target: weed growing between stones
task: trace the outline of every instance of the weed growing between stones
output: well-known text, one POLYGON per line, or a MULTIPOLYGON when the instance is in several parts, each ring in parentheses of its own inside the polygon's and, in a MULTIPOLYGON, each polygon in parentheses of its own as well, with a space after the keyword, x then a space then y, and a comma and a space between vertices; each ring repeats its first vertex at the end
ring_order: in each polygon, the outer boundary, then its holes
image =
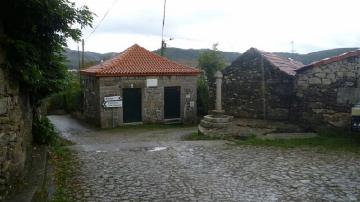
POLYGON ((47 145, 49 149, 49 155, 52 171, 51 176, 52 174, 53 182, 50 182, 55 185, 55 191, 50 197, 50 201, 57 202, 64 202, 73 201, 70 194, 77 190, 73 182, 73 178, 75 174, 77 163, 75 157, 67 146, 74 144, 67 140, 61 138, 58 133, 55 129, 53 125, 47 117, 42 117, 34 120, 33 129, 33 135, 35 143, 42 145, 47 145))
POLYGON ((77 163, 75 157, 69 148, 65 147, 73 143, 66 140, 59 138, 56 145, 51 146, 50 159, 53 169, 53 173, 54 181, 56 189, 50 201, 55 202, 62 202, 73 201, 71 194, 76 190, 76 186, 73 182, 73 178, 75 174, 77 163))
POLYGON ((227 139, 227 138, 219 136, 209 136, 196 132, 192 132, 194 133, 191 133, 182 137, 182 140, 187 141, 206 140, 223 140, 227 139))
POLYGON ((183 128, 188 128, 196 126, 197 125, 189 124, 175 123, 177 124, 147 124, 129 125, 124 125, 120 127, 116 128, 103 129, 99 129, 102 131, 111 132, 118 132, 133 131, 137 132, 142 131, 147 131, 163 129, 170 129, 179 128, 180 131, 183 128))

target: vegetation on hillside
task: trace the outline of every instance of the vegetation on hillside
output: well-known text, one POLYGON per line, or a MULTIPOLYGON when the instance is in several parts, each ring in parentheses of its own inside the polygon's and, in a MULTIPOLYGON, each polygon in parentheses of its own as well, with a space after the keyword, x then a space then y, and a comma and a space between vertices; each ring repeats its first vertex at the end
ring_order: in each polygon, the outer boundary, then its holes
MULTIPOLYGON (((166 48, 165 55, 168 59, 187 65, 195 67, 198 66, 198 58, 201 53, 211 50, 209 49, 190 49, 170 48, 166 48)), ((111 52, 102 54, 100 53, 90 52, 84 51, 84 58, 85 62, 92 62, 92 64, 99 64, 101 60, 106 60, 115 56, 120 53, 111 52)), ((79 58, 78 51, 74 50, 66 49, 64 55, 65 53, 67 61, 66 64, 69 69, 78 69, 79 65, 79 58)), ((229 64, 237 58, 241 54, 236 52, 225 52, 219 51, 220 54, 225 58, 226 64, 229 64)), ((160 54, 160 50, 156 50, 155 53, 160 54)))
MULTIPOLYGON (((309 64, 316 61, 329 57, 335 56, 346 52, 358 49, 359 48, 339 48, 337 49, 333 49, 315 52, 310 53, 306 54, 290 53, 284 52, 276 52, 276 54, 280 55, 287 58, 291 58, 299 61, 305 64, 309 64)), ((166 48, 165 57, 171 60, 178 62, 182 64, 193 66, 198 66, 198 58, 200 54, 204 52, 209 51, 209 49, 190 49, 170 48, 166 48)), ((84 57, 86 62, 91 62, 88 64, 98 64, 102 60, 106 60, 118 54, 113 52, 101 54, 102 53, 89 52, 85 52, 84 57)), ((67 60, 66 64, 69 69, 78 69, 79 61, 78 52, 74 50, 66 49, 65 53, 67 60)), ((218 51, 225 59, 227 66, 242 54, 235 52, 226 52, 218 51)), ((160 50, 156 50, 155 53, 159 54, 160 50)))
POLYGON ((291 53, 281 52, 274 53, 287 58, 291 58, 298 61, 302 62, 304 64, 309 64, 313 62, 317 61, 330 57, 334 56, 350 51, 356 50, 359 48, 340 48, 336 49, 333 49, 321 51, 314 52, 306 54, 291 53))

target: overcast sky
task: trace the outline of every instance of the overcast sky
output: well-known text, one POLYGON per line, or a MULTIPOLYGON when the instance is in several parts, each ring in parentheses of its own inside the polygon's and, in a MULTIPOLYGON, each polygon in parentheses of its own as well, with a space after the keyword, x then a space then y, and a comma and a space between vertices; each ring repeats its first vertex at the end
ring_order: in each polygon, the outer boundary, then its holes
MULTIPOLYGON (((320 50, 343 47, 360 47, 360 0, 167 0, 166 8, 165 39, 174 38, 174 40, 168 42, 168 47, 189 48, 211 48, 212 44, 218 42, 220 51, 228 51, 243 52, 252 47, 267 51, 281 51, 290 52, 292 48, 290 41, 294 41, 294 48, 296 53, 306 53, 320 50)), ((112 7, 108 15, 93 34, 85 41, 85 50, 97 52, 119 52, 136 43, 150 50, 159 49, 161 42, 161 29, 164 0, 70 0, 75 2, 77 6, 86 5, 97 15, 94 20, 94 26, 96 26, 109 8, 112 7)), ((77 49, 77 43, 69 41, 68 46, 72 49, 77 49)), ((85 39, 93 29, 89 28, 83 31, 85 39)))

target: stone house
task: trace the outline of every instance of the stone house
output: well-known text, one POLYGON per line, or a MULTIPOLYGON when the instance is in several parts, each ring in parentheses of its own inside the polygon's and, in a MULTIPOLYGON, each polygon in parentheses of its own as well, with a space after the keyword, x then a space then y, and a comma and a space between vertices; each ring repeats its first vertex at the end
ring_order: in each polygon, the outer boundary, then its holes
POLYGON ((297 69, 304 65, 300 62, 290 59, 281 57, 275 54, 258 50, 253 47, 239 57, 229 66, 223 70, 224 79, 223 84, 223 105, 226 113, 236 117, 269 119, 272 120, 288 120, 290 115, 291 108, 294 95, 293 83, 297 69))
POLYGON ((144 123, 181 122, 196 122, 197 118, 196 108, 197 94, 197 79, 201 70, 176 63, 149 51, 135 44, 117 56, 100 64, 80 71, 81 75, 81 81, 83 92, 83 114, 86 120, 103 128, 116 127, 128 123, 136 123, 140 122, 144 123))
POLYGON ((313 128, 320 126, 349 127, 350 125, 350 113, 352 105, 360 102, 360 50, 348 52, 334 57, 324 59, 305 66, 297 70, 296 81, 295 79, 296 101, 294 107, 295 112, 303 124, 313 128))

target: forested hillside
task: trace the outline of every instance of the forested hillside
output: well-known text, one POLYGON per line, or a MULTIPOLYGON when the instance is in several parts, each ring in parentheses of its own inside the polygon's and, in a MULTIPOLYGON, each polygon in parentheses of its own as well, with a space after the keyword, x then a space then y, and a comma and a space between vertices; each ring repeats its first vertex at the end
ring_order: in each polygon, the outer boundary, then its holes
MULTIPOLYGON (((291 58, 300 61, 304 64, 309 64, 316 61, 329 57, 341 54, 342 53, 358 49, 359 48, 340 48, 336 49, 333 49, 314 52, 306 54, 291 53, 285 52, 276 52, 276 54, 280 55, 287 58, 291 58)), ((165 52, 165 57, 180 63, 192 66, 197 66, 197 61, 200 53, 205 51, 208 49, 189 49, 171 48, 167 48, 165 52)), ((112 52, 103 54, 94 52, 85 52, 84 56, 85 62, 85 66, 89 66, 97 64, 102 60, 106 60, 114 56, 119 53, 112 52)), ((70 69, 77 69, 79 65, 79 57, 78 52, 74 50, 66 49, 65 55, 68 61, 66 64, 70 69)), ((241 53, 233 52, 222 52, 220 51, 223 56, 228 64, 229 64, 242 54, 241 53)), ((161 52, 156 49, 155 53, 159 54, 161 52)))
POLYGON ((359 48, 340 48, 336 49, 325 50, 321 51, 313 52, 306 54, 291 53, 283 52, 275 52, 275 54, 277 54, 287 58, 291 58, 295 60, 297 60, 303 63, 304 64, 309 64, 315 61, 334 56, 341 54, 345 52, 352 51, 357 49, 359 48))

